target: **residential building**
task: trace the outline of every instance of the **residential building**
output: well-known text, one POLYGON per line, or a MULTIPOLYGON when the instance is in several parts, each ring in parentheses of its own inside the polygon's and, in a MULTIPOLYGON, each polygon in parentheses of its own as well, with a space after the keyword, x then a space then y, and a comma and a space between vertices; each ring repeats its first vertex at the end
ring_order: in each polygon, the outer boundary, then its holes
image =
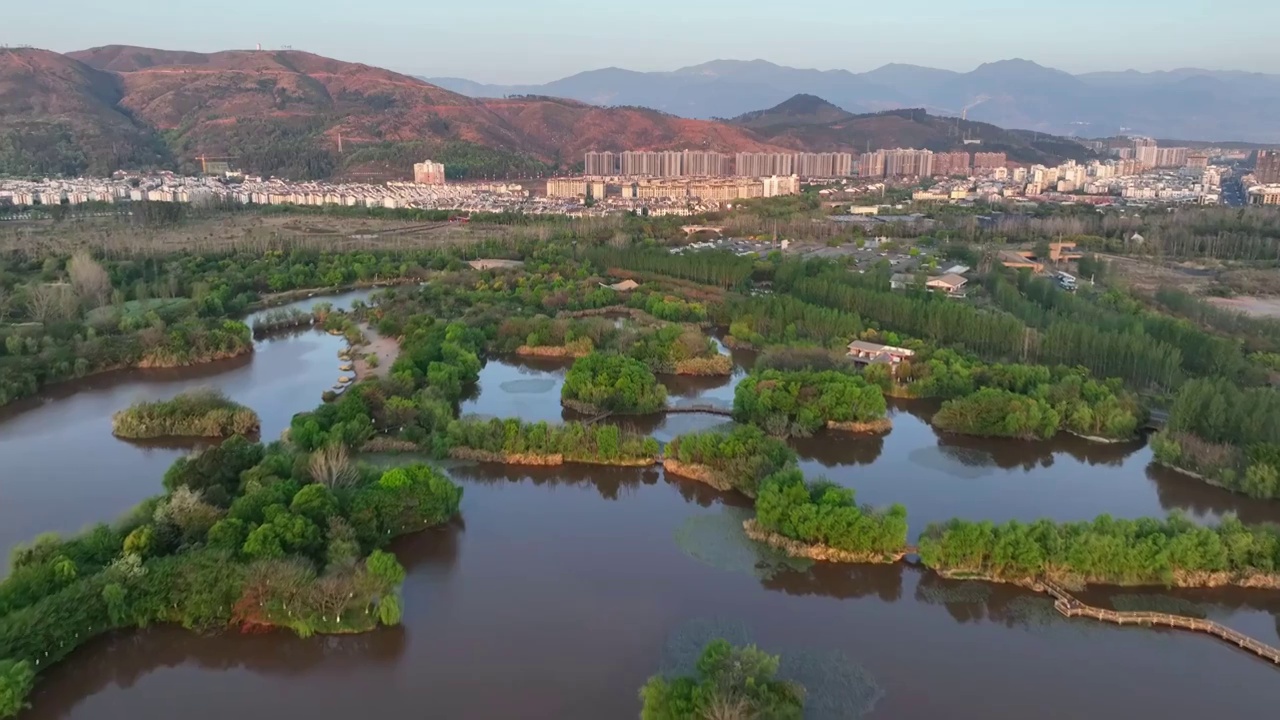
POLYGON ((619 174, 619 158, 614 152, 598 152, 592 151, 586 153, 584 163, 584 175, 597 177, 606 176, 613 176, 619 174))
POLYGON ((585 197, 588 192, 588 181, 581 178, 552 178, 547 181, 547 196, 551 198, 566 198, 585 197))
POLYGON ((986 170, 994 170, 998 168, 1005 168, 1007 165, 1007 157, 1006 153, 1000 152, 979 152, 974 154, 973 159, 973 168, 975 172, 980 172, 986 170))
POLYGON ((960 275, 956 274, 947 274, 937 277, 932 277, 926 280, 926 287, 931 290, 938 291, 948 295, 957 296, 963 295, 967 279, 960 275))
POLYGON ((441 185, 445 184, 445 166, 440 163, 427 160, 423 162, 414 164, 413 168, 414 172, 414 182, 419 184, 436 185, 441 185))
POLYGON ((915 352, 909 349, 858 340, 851 342, 848 346, 847 356, 856 363, 862 365, 888 365, 892 373, 896 375, 899 366, 914 357, 915 352))
POLYGON ((1248 191, 1249 203, 1257 205, 1280 205, 1280 184, 1274 184, 1270 185, 1260 185, 1252 187, 1248 191))
POLYGON ((1264 185, 1275 184, 1280 184, 1280 150, 1259 150, 1257 154, 1255 169, 1253 173, 1257 182, 1264 185))
POLYGON ((941 176, 969 176, 971 166, 971 156, 968 152, 960 151, 956 152, 947 152, 935 153, 933 157, 933 174, 941 176))

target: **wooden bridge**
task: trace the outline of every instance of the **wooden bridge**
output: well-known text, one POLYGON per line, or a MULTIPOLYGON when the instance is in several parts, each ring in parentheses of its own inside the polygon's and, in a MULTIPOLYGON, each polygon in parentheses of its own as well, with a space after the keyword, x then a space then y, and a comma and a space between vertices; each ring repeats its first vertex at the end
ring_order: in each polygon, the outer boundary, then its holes
POLYGON ((717 415, 727 417, 732 417, 732 409, 718 405, 702 403, 703 404, 695 404, 675 406, 668 406, 663 412, 678 414, 682 413, 687 414, 693 414, 697 413, 717 415))
POLYGON ((1213 621, 1203 619, 1157 612, 1126 612, 1087 605, 1077 599, 1061 586, 1049 580, 1039 580, 1034 588, 1047 593, 1055 599, 1054 608, 1066 617, 1085 617, 1120 625, 1135 625, 1148 627, 1163 626, 1197 632, 1206 633, 1274 663, 1280 665, 1280 650, 1245 635, 1213 621))

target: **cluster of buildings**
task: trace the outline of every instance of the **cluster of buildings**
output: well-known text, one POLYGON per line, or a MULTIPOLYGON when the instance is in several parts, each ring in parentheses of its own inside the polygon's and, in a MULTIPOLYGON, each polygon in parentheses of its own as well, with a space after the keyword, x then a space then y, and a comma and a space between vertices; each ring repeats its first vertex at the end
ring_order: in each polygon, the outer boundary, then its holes
POLYGON ((1078 163, 1073 160, 1051 167, 1040 165, 990 170, 980 177, 948 178, 912 195, 918 201, 996 200, 1012 197, 1024 197, 1046 199, 1072 199, 1082 195, 1102 201, 1116 197, 1134 201, 1217 204, 1221 197, 1221 173, 1217 168, 1188 165, 1174 169, 1147 169, 1136 159, 1111 159, 1078 163))
POLYGON ((1111 155, 1122 160, 1133 160, 1143 169, 1193 167, 1204 168, 1208 166, 1209 154, 1202 152, 1194 152, 1186 147, 1160 147, 1155 139, 1145 137, 1130 138, 1131 144, 1098 147, 1099 152, 1105 150, 1111 155))
POLYGON ((1257 152, 1254 171, 1245 176, 1242 181, 1246 194, 1247 203, 1262 205, 1280 205, 1280 151, 1274 150, 1261 150, 1257 152))
POLYGON ((303 182, 247 177, 238 182, 227 182, 220 178, 179 176, 167 173, 154 175, 134 176, 119 173, 111 178, 46 179, 38 181, 0 180, 0 203, 16 206, 78 205, 91 202, 110 203, 152 201, 214 205, 218 203, 268 205, 337 206, 398 209, 442 209, 481 212, 521 211, 529 213, 563 213, 573 205, 532 196, 520 185, 492 184, 455 185, 415 183, 362 184, 303 182))
POLYGON ((859 156, 857 168, 858 176, 866 178, 886 178, 952 176, 966 176, 985 173, 1006 168, 1008 164, 1006 153, 1000 152, 980 152, 972 154, 963 151, 935 153, 926 149, 897 148, 866 153, 859 156))
POLYGON ((745 199, 762 198, 798 194, 800 190, 800 181, 796 175, 753 178, 708 176, 684 178, 650 178, 636 179, 624 177, 554 178, 547 181, 546 194, 551 198, 587 198, 597 203, 615 201, 641 201, 657 199, 676 200, 698 200, 716 203, 745 199))
POLYGON ((925 177, 937 175, 964 175, 1007 167, 1006 153, 933 152, 926 149, 896 148, 859 154, 846 152, 790 153, 741 152, 731 156, 713 151, 661 151, 587 152, 584 159, 584 176, 589 177, 636 177, 659 178, 690 177, 762 177, 795 175, 806 178, 877 177, 925 177))
POLYGON ((619 153, 607 152, 587 152, 584 161, 584 174, 591 177, 646 177, 661 178, 684 177, 720 177, 732 175, 728 156, 719 152, 683 150, 679 151, 627 151, 619 153))

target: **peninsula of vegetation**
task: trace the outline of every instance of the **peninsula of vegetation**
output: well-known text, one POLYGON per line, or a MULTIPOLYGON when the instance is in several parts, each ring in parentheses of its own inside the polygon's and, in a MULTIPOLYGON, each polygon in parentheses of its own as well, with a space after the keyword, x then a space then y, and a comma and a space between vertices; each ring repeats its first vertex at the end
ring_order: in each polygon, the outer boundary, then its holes
POLYGON ((180 394, 166 401, 141 402, 115 414, 112 419, 113 434, 121 438, 138 439, 171 438, 175 437, 224 438, 236 435, 255 436, 261 427, 259 417, 253 410, 231 400, 217 390, 200 390, 180 394))

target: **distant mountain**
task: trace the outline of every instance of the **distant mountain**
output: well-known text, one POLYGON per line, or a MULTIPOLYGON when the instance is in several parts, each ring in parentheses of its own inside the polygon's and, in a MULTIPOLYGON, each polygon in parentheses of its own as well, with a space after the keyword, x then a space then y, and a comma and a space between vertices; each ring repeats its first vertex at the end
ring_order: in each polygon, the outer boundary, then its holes
POLYGON ((1005 152, 1011 160, 1026 163, 1056 164, 1068 159, 1085 160, 1092 156, 1085 147, 1070 139, 1029 131, 1004 129, 990 124, 932 115, 921 109, 902 109, 857 115, 847 113, 819 98, 807 95, 798 95, 773 108, 745 114, 727 122, 749 128, 767 142, 799 151, 824 152, 901 147, 925 148, 938 152, 955 150, 995 152, 1005 152))
POLYGON ((806 94, 799 94, 770 109, 755 111, 743 114, 730 122, 757 130, 766 130, 781 126, 788 127, 814 125, 825 125, 845 121, 855 116, 820 98, 806 94))
POLYGON ((735 117, 763 107, 772 107, 799 93, 820 97, 853 114, 901 108, 923 108, 933 113, 968 117, 997 125, 1063 135, 1103 137, 1126 133, 1211 140, 1280 143, 1280 75, 1186 68, 1163 72, 1107 72, 1073 75, 1020 58, 985 64, 966 73, 893 63, 865 73, 788 68, 764 61, 718 60, 669 72, 636 72, 613 68, 586 72, 538 86, 496 86, 448 78, 428 80, 445 88, 474 97, 526 94, 558 96, 594 104, 645 106, 691 118, 735 117))

